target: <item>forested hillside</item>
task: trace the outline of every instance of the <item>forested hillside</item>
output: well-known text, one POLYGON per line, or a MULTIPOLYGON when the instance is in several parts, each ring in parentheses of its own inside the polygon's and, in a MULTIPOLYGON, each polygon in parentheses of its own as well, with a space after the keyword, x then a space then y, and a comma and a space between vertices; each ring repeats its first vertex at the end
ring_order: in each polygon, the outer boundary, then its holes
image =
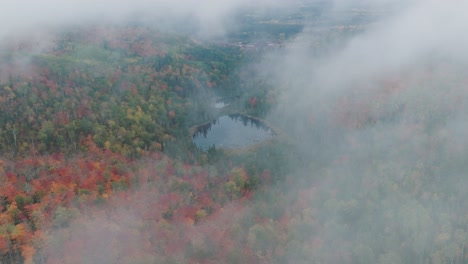
POLYGON ((46 52, 36 53, 27 47, 12 51, 6 49, 2 67, 6 75, 2 83, 1 100, 1 147, 4 154, 13 157, 32 152, 73 154, 82 148, 82 141, 90 135, 98 146, 126 156, 138 157, 143 151, 159 151, 175 137, 183 137, 186 125, 199 123, 210 119, 206 103, 211 95, 222 92, 228 82, 230 73, 243 57, 235 47, 207 47, 196 44, 190 39, 156 32, 136 27, 122 28, 94 28, 58 35, 46 52), (23 73, 15 72, 15 67, 21 67, 22 60, 29 60, 28 71, 23 73))
MULTIPOLYGON (((249 165, 253 177, 248 176, 244 166, 245 156, 219 162, 225 158, 222 150, 210 150, 209 154, 196 149, 191 142, 190 126, 209 121, 217 115, 209 103, 216 97, 236 98, 227 111, 255 111, 249 94, 259 93, 260 89, 252 89, 245 95, 235 85, 251 88, 248 83, 237 78, 237 66, 244 61, 244 54, 238 47, 203 45, 189 38, 169 33, 163 33, 137 26, 77 29, 55 36, 51 45, 38 52, 30 43, 21 43, 4 50, 2 63, 1 106, 1 173, 2 189, 1 246, 2 260, 8 263, 53 263, 76 262, 95 263, 101 256, 89 256, 89 260, 83 259, 86 254, 75 248, 76 256, 68 256, 73 243, 87 243, 86 240, 59 237, 70 235, 69 221, 88 221, 117 206, 124 210, 130 208, 138 210, 132 203, 140 204, 150 220, 139 227, 141 234, 151 232, 169 232, 165 239, 159 238, 151 242, 139 241, 124 259, 116 255, 110 258, 129 263, 152 259, 170 260, 178 257, 154 252, 152 242, 170 247, 177 251, 186 250, 188 235, 178 238, 170 230, 182 224, 192 226, 215 214, 232 201, 248 198, 261 182, 270 180, 268 165, 249 165), (152 220, 157 225, 167 225, 168 229, 151 226, 152 220), (139 243, 148 243, 149 248, 139 243)), ((260 102, 268 99, 257 97, 260 102)))
MULTIPOLYGON (((362 263, 396 264, 405 263, 468 264, 468 179, 466 175, 468 94, 463 57, 454 59, 442 52, 425 54, 413 57, 397 44, 383 46, 380 28, 369 24, 377 18, 371 9, 333 10, 343 16, 330 22, 321 10, 328 5, 319 1, 317 5, 302 4, 294 14, 285 14, 279 11, 240 11, 233 14, 240 20, 220 39, 205 39, 195 34, 177 32, 138 22, 66 27, 41 37, 12 39, 0 46, 0 263, 362 263), (274 131, 271 139, 238 149, 211 147, 204 151, 192 142, 196 126, 216 123, 217 117, 235 113, 244 124, 250 117, 274 131)), ((234 132, 228 136, 244 137, 234 132)))

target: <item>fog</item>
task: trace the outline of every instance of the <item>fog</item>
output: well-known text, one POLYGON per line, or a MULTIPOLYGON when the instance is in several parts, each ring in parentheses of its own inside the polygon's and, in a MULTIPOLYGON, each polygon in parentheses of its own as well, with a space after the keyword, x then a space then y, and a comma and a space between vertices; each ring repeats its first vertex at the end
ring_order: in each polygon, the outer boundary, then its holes
MULTIPOLYGON (((294 178, 294 184, 278 182, 271 192, 289 202, 270 205, 295 218, 298 227, 281 226, 280 216, 267 224, 274 230, 287 229, 289 240, 278 246, 287 254, 274 263, 440 263, 450 258, 453 263, 465 263, 467 253, 461 253, 468 243, 468 180, 465 160, 468 154, 468 98, 466 70, 468 63, 468 37, 466 33, 468 1, 373 1, 337 0, 326 10, 330 25, 343 17, 332 17, 355 7, 385 11, 381 17, 350 36, 325 42, 307 24, 303 32, 285 42, 281 50, 265 54, 257 69, 279 96, 277 105, 267 118, 287 135, 302 158, 299 166, 286 177, 294 178)), ((251 1, 245 0, 217 1, 213 0, 157 1, 142 0, 124 1, 95 1, 87 0, 53 1, 43 0, 31 2, 24 0, 4 4, 0 36, 9 37, 39 28, 55 28, 92 21, 121 22, 137 18, 152 22, 154 17, 163 16, 165 23, 170 24, 171 17, 190 16, 200 23, 196 35, 203 37, 218 37, 223 35, 230 22, 229 15, 241 8, 280 8, 284 4, 290 12, 294 7, 281 1, 251 1)), ((93 253, 88 256, 87 263, 114 263, 113 249, 103 248, 109 258, 95 250, 113 239, 98 231, 104 222, 107 232, 119 236, 123 226, 141 224, 148 208, 124 204, 125 208, 117 208, 119 217, 109 219, 101 215, 89 223, 77 223, 71 236, 84 236, 96 245, 82 247, 93 253)), ((207 231, 206 227, 242 220, 232 217, 238 209, 235 202, 226 206, 225 210, 190 231, 196 235, 207 231)), ((245 210, 254 218, 261 213, 258 208, 270 202, 267 198, 255 198, 245 210)), ((131 245, 144 247, 139 239, 131 245)), ((258 253, 268 264, 267 254, 258 253)), ((248 243, 256 243, 249 232, 248 243)), ((139 201, 151 203, 150 198, 146 197, 139 201)), ((51 240, 58 241, 59 233, 51 240)))
MULTIPOLYGON (((321 263, 422 263, 431 258, 432 263, 438 263, 437 247, 450 244, 453 250, 449 259, 462 263, 457 254, 465 249, 467 223, 446 216, 457 214, 466 215, 467 179, 459 155, 466 155, 467 145, 460 133, 466 133, 467 92, 465 88, 466 82, 463 72, 466 67, 468 53, 464 48, 468 39, 463 31, 468 22, 461 11, 467 7, 465 2, 414 1, 397 7, 391 14, 371 25, 364 31, 333 47, 339 47, 316 56, 315 38, 305 32, 290 43, 284 54, 267 58, 265 65, 278 65, 273 69, 267 68, 283 96, 280 105, 274 114, 279 126, 290 132, 309 164, 298 170, 297 175, 318 188, 322 198, 308 200, 312 208, 319 208, 314 215, 322 229, 324 240, 320 252, 315 252, 305 257, 291 256, 291 263, 314 261, 321 263), (434 193, 451 193, 452 198, 434 198, 434 193), (451 234, 441 245, 441 234, 451 234)), ((356 1, 337 2, 337 9, 352 6, 356 1)))
MULTIPOLYGON (((1 20, 0 37, 8 36, 46 30, 51 28, 55 29, 73 25, 80 25, 88 23, 118 23, 139 20, 144 20, 154 24, 159 23, 158 27, 172 24, 180 19, 191 18, 198 27, 200 35, 209 37, 223 35, 228 16, 239 8, 252 7, 260 8, 264 6, 271 7, 288 7, 283 1, 271 0, 250 1, 246 0, 230 0, 226 1, 208 0, 197 1, 193 0, 172 1, 166 0, 121 0, 117 1, 105 0, 100 1, 84 0, 71 0, 67 1, 45 0, 32 1, 27 0, 11 1, 2 4, 3 14, 1 20)), ((190 27, 195 26, 191 23, 190 27)))

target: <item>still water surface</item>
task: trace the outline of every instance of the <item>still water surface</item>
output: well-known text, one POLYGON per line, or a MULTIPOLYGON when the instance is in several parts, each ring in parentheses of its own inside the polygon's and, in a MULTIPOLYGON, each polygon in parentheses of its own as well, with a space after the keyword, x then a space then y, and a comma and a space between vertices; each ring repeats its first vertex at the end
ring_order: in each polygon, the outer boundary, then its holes
POLYGON ((239 114, 229 115, 223 116, 205 125, 199 126, 193 136, 193 141, 201 150, 207 150, 211 147, 230 149, 234 149, 246 147, 250 145, 256 144, 272 138, 273 136, 273 131, 267 126, 261 122, 239 114))

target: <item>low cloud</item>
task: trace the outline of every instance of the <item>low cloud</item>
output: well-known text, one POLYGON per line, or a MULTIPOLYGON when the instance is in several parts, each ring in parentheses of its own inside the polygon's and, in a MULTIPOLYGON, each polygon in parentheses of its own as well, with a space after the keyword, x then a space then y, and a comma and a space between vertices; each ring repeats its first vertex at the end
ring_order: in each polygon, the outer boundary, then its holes
MULTIPOLYGON (((296 201, 295 206, 281 204, 274 209, 287 215, 295 213, 297 226, 282 226, 278 219, 273 220, 260 229, 250 228, 249 233, 274 230, 283 230, 288 239, 281 249, 292 252, 284 263, 309 263, 314 260, 330 263, 350 263, 344 256, 351 251, 355 254, 354 263, 422 263, 428 255, 443 249, 445 238, 467 229, 462 222, 456 223, 465 209, 468 194, 462 187, 467 185, 464 157, 468 154, 464 137, 467 131, 468 93, 465 88, 467 81, 464 71, 468 62, 468 37, 464 33, 468 20, 464 13, 468 10, 468 3, 460 0, 445 2, 435 0, 406 2, 386 0, 376 1, 341 0, 332 2, 331 16, 349 12, 356 6, 374 12, 388 11, 382 18, 364 24, 347 38, 328 39, 339 27, 326 27, 324 35, 317 35, 307 27, 302 33, 287 42, 284 50, 266 55, 259 69, 279 95, 279 103, 271 115, 274 125, 284 129, 295 142, 306 164, 289 177, 302 178, 313 185, 300 187, 278 186, 277 192, 296 201), (313 251, 304 246, 304 240, 315 246, 313 251)), ((43 0, 30 3, 24 0, 2 6, 5 14, 0 32, 3 36, 27 29, 53 27, 103 19, 110 22, 131 19, 140 14, 168 17, 189 16, 200 23, 200 31, 207 35, 223 35, 225 17, 241 7, 265 7, 282 5, 280 1, 258 1, 254 4, 247 0, 225 1, 206 0, 164 1, 100 1, 96 3, 90 0, 58 1, 43 0)), ((129 223, 141 221, 139 213, 123 211, 122 215, 129 216, 129 223)), ((99 219, 90 224, 89 232, 84 234, 90 236, 103 225, 99 219)), ((253 219, 260 213, 258 201, 253 201, 249 209, 253 219)), ((220 217, 210 217, 203 225, 219 225, 220 217)), ((221 215, 235 215, 237 208, 228 208, 221 215)), ((115 231, 114 224, 103 220, 110 233, 115 231)), ((456 242, 454 246, 465 249, 465 244, 456 242)), ((343 33, 352 30, 345 23, 343 33)), ((250 243, 255 245, 255 237, 251 234, 250 243)))
POLYGON ((158 0, 129 0, 115 1, 105 0, 101 1, 81 0, 58 1, 54 0, 41 0, 35 1, 21 0, 19 1, 11 1, 2 4, 3 15, 0 21, 3 26, 0 26, 0 37, 35 31, 72 25, 91 23, 120 22, 139 20, 147 20, 153 23, 171 23, 180 19, 192 18, 198 24, 200 33, 207 36, 220 35, 224 33, 225 25, 228 16, 240 8, 249 7, 262 8, 287 6, 285 2, 274 0, 263 0, 254 2, 246 0, 230 0, 226 1, 208 0, 186 0, 180 1, 158 0))
MULTIPOLYGON (((459 235, 467 226, 455 231, 458 222, 465 214, 457 209, 466 207, 467 192, 459 188, 468 184, 462 172, 464 167, 458 158, 467 154, 466 145, 460 134, 467 131, 466 118, 468 96, 464 71, 468 62, 466 47, 468 40, 464 31, 468 21, 464 13, 468 6, 467 2, 411 1, 401 5, 398 1, 381 1, 372 3, 364 1, 335 1, 334 12, 353 12, 354 5, 370 12, 381 10, 390 4, 394 8, 372 23, 364 23, 354 29, 344 22, 342 35, 354 30, 347 38, 330 38, 340 26, 330 26, 325 34, 317 37, 312 30, 306 30, 287 45, 284 53, 273 55, 265 59, 264 68, 281 97, 279 105, 272 115, 278 126, 284 128, 297 143, 303 157, 310 162, 295 176, 311 180, 322 193, 322 197, 310 202, 310 208, 319 208, 317 213, 326 243, 322 250, 341 254, 335 249, 357 244, 368 251, 368 263, 401 263, 421 261, 435 256, 430 246, 442 234, 459 235), (454 199, 434 197, 434 193, 450 193, 454 199), (445 215, 457 215, 451 220, 447 220, 445 215), (399 234, 404 230, 398 238, 388 238, 393 234, 399 234), (388 237, 374 241, 379 236, 388 237)), ((450 239, 451 245, 462 250, 464 243, 450 239)), ((348 263, 352 261, 337 258, 329 263, 348 263)), ((365 263, 357 255, 354 263, 365 263)), ((310 234, 318 231, 311 229, 310 234)))

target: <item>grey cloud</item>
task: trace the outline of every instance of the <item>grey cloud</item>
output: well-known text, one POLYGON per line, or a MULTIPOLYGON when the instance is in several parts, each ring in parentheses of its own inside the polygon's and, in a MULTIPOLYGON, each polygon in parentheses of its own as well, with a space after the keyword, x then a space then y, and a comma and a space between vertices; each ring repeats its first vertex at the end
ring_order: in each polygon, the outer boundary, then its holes
MULTIPOLYGON (((392 186, 387 182, 395 182, 395 186, 412 180, 408 174, 412 171, 420 171, 426 184, 423 188, 425 192, 450 191, 459 199, 466 197, 466 192, 459 188, 468 184, 461 174, 460 157, 467 154, 466 143, 463 136, 467 129, 466 117, 468 96, 464 74, 468 60, 468 36, 464 33, 468 24, 468 20, 465 14, 468 6, 466 1, 393 1, 375 1, 343 0, 334 2, 333 12, 337 15, 356 6, 365 6, 371 10, 391 6, 395 9, 346 40, 338 39, 339 45, 324 44, 326 52, 314 52, 315 37, 312 32, 305 31, 287 46, 284 53, 268 58, 266 65, 280 65, 264 69, 272 71, 281 96, 280 104, 273 114, 275 120, 291 134, 305 157, 321 166, 304 168, 304 175, 313 174, 325 192, 329 189, 338 188, 343 199, 358 199, 363 193, 362 181, 369 180, 377 182, 382 189, 392 186), (342 108, 348 118, 352 120, 365 116, 362 127, 348 127, 337 120, 342 108), (384 82, 392 79, 403 88, 398 92, 379 95, 385 88, 384 82), (349 160, 345 165, 335 165, 335 161, 343 157, 349 160), (322 178, 320 167, 327 173, 322 178)), ((377 213, 365 212, 359 217, 368 218, 372 226, 403 228, 409 234, 398 242, 410 240, 411 235, 419 243, 417 247, 423 251, 429 245, 421 242, 431 240, 439 228, 436 223, 443 222, 443 216, 447 211, 457 214, 454 204, 447 199, 440 202, 440 208, 430 208, 416 195, 400 190, 396 192, 391 191, 374 200, 379 206, 377 213), (421 218, 415 222, 422 225, 435 223, 433 228, 422 231, 406 223, 406 211, 416 210, 421 218), (401 219, 381 219, 386 210, 400 212, 401 219)), ((325 236, 334 237, 329 246, 332 250, 337 247, 335 238, 353 241, 353 237, 379 236, 367 230, 369 226, 359 226, 343 235, 332 229, 325 231, 325 236)), ((324 222, 328 223, 338 219, 322 211, 324 222)), ((383 254, 380 259, 383 264, 386 258, 383 254)))
POLYGON ((223 24, 227 16, 238 8, 243 7, 286 6, 290 4, 283 1, 273 0, 250 1, 246 0, 229 0, 225 1, 211 0, 184 0, 180 1, 160 0, 121 0, 117 1, 107 0, 94 1, 90 0, 70 0, 66 1, 50 0, 39 0, 35 1, 25 0, 11 1, 2 4, 2 14, 0 30, 0 36, 10 35, 18 32, 31 31, 52 27, 84 23, 91 21, 119 21, 136 17, 157 19, 162 18, 169 20, 184 16, 190 16, 199 22, 202 32, 209 35, 222 34, 224 29, 223 24))

